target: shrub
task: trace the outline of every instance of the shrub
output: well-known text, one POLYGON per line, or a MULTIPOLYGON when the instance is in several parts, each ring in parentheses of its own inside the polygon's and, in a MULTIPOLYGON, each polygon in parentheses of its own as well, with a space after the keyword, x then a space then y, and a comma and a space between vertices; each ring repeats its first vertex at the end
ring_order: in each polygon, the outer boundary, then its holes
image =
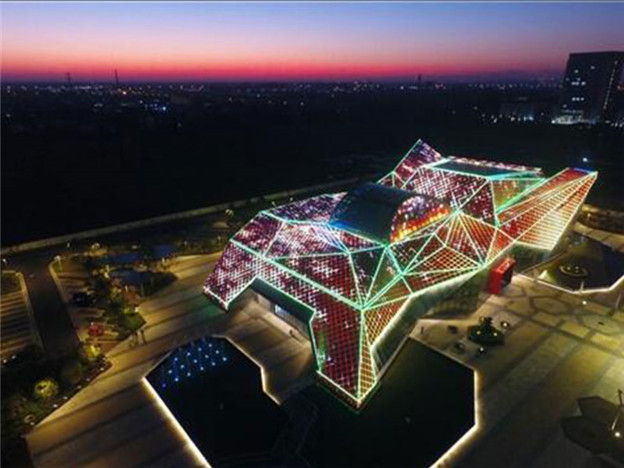
POLYGON ((63 381, 72 386, 78 384, 82 380, 84 373, 83 365, 81 363, 78 359, 72 359, 63 366, 61 370, 61 377, 63 381))
POLYGON ((101 348, 97 345, 91 344, 84 344, 81 349, 81 359, 88 363, 93 363, 99 361, 103 356, 101 352, 101 348))
POLYGON ((33 395, 35 399, 40 400, 47 400, 52 398, 58 394, 59 390, 59 385, 54 379, 50 378, 44 378, 36 383, 34 387, 33 395))
POLYGON ((121 325, 126 329, 130 331, 134 331, 139 329, 146 322, 141 315, 137 313, 133 313, 129 314, 123 316, 121 320, 121 325))

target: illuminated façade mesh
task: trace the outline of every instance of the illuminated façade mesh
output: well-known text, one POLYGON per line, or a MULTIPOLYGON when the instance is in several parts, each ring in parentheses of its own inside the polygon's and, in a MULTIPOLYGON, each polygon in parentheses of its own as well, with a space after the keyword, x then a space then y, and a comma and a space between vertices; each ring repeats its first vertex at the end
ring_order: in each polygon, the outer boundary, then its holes
POLYGON ((386 339, 397 317, 414 298, 436 288, 458 284, 492 264, 517 242, 537 248, 552 248, 573 219, 596 178, 596 174, 569 168, 547 180, 539 169, 463 158, 445 158, 420 140, 393 171, 378 182, 394 189, 359 188, 359 193, 323 195, 262 211, 233 236, 203 289, 226 309, 235 298, 256 281, 262 282, 311 311, 310 329, 318 372, 322 382, 357 407, 380 379, 372 356, 372 349, 386 339), (367 226, 365 217, 370 204, 383 203, 384 219, 389 222, 380 235, 369 228, 354 232, 358 227, 367 226), (339 209, 359 208, 355 222, 344 228, 331 220, 344 220, 334 213, 344 199, 353 200, 339 209), (386 194, 393 199, 384 203, 386 194))

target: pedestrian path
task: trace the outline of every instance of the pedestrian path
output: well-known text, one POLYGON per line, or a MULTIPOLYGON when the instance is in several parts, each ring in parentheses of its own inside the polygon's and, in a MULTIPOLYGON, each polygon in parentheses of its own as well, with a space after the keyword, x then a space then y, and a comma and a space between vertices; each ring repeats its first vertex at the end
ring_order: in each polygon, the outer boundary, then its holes
POLYGON ((527 277, 515 276, 501 295, 488 297, 474 313, 456 314, 449 318, 432 316, 421 319, 413 329, 411 337, 474 369, 476 373, 478 427, 464 443, 462 450, 453 452, 442 461, 448 466, 468 467, 477 466, 561 466, 580 468, 588 465, 591 454, 575 445, 563 436, 559 419, 577 412, 576 398, 596 394, 613 401, 616 395, 615 389, 624 382, 624 311, 605 305, 596 297, 584 298, 539 284, 527 277), (478 352, 479 346, 467 339, 467 328, 477 323, 481 316, 489 316, 505 336, 505 345, 489 348, 484 353, 478 352), (501 326, 506 321, 508 328, 501 326), (456 327, 452 332, 449 325, 456 327))
POLYGON ((20 275, 20 290, 15 292, 0 295, 0 321, 1 345, 0 356, 3 362, 10 359, 18 353, 31 346, 36 346, 41 347, 41 344, 36 325, 34 321, 26 287, 24 282, 20 275))
POLYGON ((147 322, 135 345, 130 338, 120 343, 106 354, 112 366, 64 405, 41 422, 27 437, 28 446, 35 466, 194 466, 202 464, 192 446, 145 383, 143 377, 176 347, 207 335, 225 337, 246 353, 254 353, 253 360, 264 369, 263 379, 271 393, 283 398, 296 388, 307 383, 306 378, 313 364, 310 343, 297 341, 285 328, 276 328, 267 312, 248 309, 226 314, 203 296, 202 289, 207 273, 213 267, 214 257, 203 256, 203 258, 189 257, 177 260, 172 268, 183 277, 140 305, 140 311, 147 322))
POLYGON ((240 319, 237 324, 230 324, 223 332, 216 334, 226 338, 260 367, 262 374, 263 387, 266 393, 276 401, 281 402, 301 388, 312 382, 314 365, 311 343, 295 335, 295 331, 267 310, 258 305, 255 301, 249 301, 242 310, 237 312, 240 319))

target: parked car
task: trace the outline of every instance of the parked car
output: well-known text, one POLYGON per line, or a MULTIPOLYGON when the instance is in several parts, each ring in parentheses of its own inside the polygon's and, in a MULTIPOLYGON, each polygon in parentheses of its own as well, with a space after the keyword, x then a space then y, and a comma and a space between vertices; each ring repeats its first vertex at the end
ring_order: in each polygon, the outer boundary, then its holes
POLYGON ((95 299, 94 295, 86 292, 78 292, 73 294, 71 300, 72 304, 81 307, 88 307, 94 304, 95 299))

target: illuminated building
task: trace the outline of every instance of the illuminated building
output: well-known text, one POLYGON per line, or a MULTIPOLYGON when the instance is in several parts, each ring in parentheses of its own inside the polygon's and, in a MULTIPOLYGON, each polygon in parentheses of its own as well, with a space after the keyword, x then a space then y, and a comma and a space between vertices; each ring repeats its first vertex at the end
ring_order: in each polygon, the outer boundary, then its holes
POLYGON ((204 291, 227 309, 234 299, 249 288, 276 305, 276 313, 292 322, 298 322, 310 338, 320 379, 330 389, 357 407, 373 389, 427 304, 457 287, 504 257, 512 246, 521 245, 538 249, 552 249, 575 216, 597 176, 595 172, 568 168, 547 179, 539 168, 454 157, 444 157, 419 140, 391 172, 376 183, 363 184, 348 193, 326 194, 262 211, 232 237, 215 269, 206 282, 204 291))
POLYGON ((608 120, 614 117, 613 113, 616 94, 621 77, 624 64, 624 52, 596 52, 592 53, 574 53, 569 56, 563 81, 558 114, 553 122, 562 124, 585 123, 592 124, 608 120))

